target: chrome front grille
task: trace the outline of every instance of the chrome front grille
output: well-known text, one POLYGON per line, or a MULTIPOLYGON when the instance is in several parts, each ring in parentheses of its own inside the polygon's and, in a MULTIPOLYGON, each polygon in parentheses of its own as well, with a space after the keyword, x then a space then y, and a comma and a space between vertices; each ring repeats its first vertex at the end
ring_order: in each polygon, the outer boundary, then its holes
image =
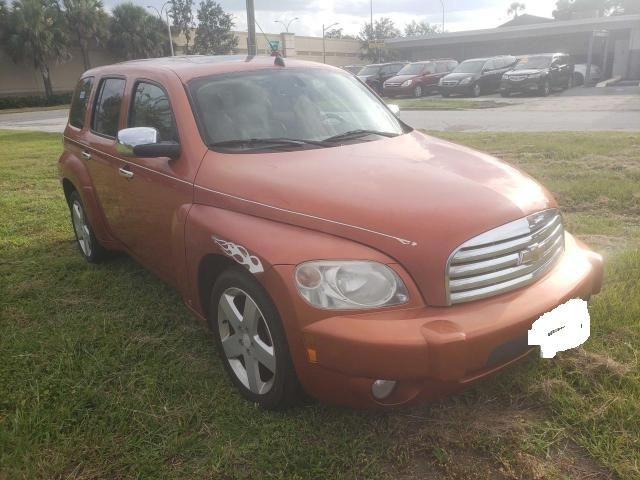
POLYGON ((564 250, 564 230, 561 217, 557 209, 548 209, 501 226, 473 238, 463 244, 454 251, 448 260, 446 275, 446 288, 448 304, 463 303, 504 293, 533 283, 553 266, 564 250))
POLYGON ((449 80, 447 81, 443 81, 442 85, 443 84, 445 86, 454 86, 458 85, 459 82, 456 80, 449 80))
POLYGON ((389 82, 385 83, 385 86, 399 86, 403 83, 401 82, 389 82))

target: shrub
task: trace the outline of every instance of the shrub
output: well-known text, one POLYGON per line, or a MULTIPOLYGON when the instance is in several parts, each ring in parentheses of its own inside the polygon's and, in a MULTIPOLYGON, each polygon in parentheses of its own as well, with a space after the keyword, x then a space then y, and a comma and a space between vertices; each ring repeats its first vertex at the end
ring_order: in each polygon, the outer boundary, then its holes
POLYGON ((0 97, 0 110, 5 109, 9 109, 31 107, 54 106, 57 105, 66 105, 70 103, 72 95, 72 93, 64 93, 60 94, 55 94, 48 98, 40 96, 8 97, 0 97))

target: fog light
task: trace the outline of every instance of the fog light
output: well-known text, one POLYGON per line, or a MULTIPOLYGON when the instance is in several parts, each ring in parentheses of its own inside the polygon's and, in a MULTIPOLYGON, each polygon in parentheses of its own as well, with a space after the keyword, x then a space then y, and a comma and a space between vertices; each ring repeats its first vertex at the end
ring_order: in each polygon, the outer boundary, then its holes
POLYGON ((382 400, 388 397, 393 391, 397 381, 387 380, 377 380, 373 382, 371 389, 372 395, 378 400, 382 400))

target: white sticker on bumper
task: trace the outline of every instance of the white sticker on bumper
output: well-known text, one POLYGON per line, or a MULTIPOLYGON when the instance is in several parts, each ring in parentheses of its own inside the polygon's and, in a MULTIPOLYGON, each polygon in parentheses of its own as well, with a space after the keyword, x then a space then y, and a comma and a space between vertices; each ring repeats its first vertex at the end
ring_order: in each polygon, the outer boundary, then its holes
POLYGON ((553 358, 557 352, 575 348, 584 343, 590 335, 590 319, 586 301, 579 299, 573 299, 546 313, 534 322, 528 333, 528 345, 540 345, 541 358, 553 358))

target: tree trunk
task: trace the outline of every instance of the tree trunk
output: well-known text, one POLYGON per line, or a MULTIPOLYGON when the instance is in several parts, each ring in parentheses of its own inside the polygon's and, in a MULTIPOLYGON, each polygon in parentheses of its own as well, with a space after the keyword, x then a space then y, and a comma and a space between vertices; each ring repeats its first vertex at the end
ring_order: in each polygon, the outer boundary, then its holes
POLYGON ((40 69, 44 85, 45 95, 47 99, 51 98, 53 96, 53 92, 50 75, 49 67, 45 64, 41 64, 40 69))
POLYGON ((80 47, 83 59, 84 67, 85 72, 91 68, 88 46, 84 42, 80 44, 80 47))

